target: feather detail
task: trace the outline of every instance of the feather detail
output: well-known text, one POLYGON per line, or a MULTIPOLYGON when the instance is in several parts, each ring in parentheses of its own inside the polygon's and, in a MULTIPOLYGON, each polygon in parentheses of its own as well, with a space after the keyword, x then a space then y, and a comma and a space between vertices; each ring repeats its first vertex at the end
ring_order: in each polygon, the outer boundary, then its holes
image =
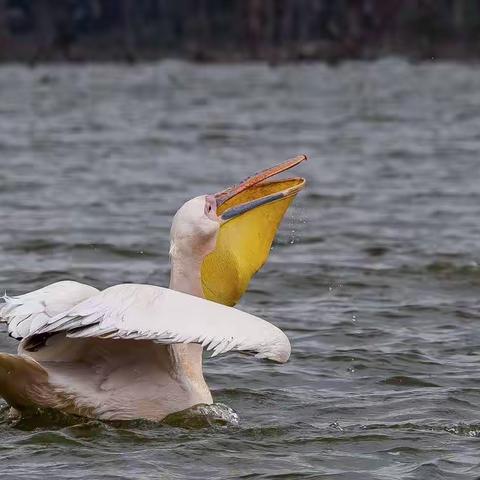
POLYGON ((290 353, 290 344, 285 334, 275 326, 259 318, 242 311, 169 289, 147 285, 124 284, 111 287, 90 297, 66 311, 46 319, 41 326, 31 333, 39 334, 63 331, 71 338, 99 337, 104 338, 150 340, 162 344, 183 343, 199 343, 215 356, 231 350, 242 350, 255 352, 259 358, 266 358, 284 363, 288 360, 290 353))
POLYGON ((23 295, 10 297, 5 293, 1 298, 4 303, 0 307, 0 322, 7 323, 9 334, 13 337, 19 339, 29 336, 40 328, 48 324, 53 317, 69 309, 98 292, 98 290, 93 287, 72 281, 60 281, 23 295))

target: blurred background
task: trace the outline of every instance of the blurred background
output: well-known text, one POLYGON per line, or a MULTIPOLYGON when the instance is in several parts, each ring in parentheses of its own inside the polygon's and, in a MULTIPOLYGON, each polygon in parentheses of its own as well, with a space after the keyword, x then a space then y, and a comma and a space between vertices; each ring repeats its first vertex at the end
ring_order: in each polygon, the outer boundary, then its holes
POLYGON ((480 3, 476 0, 176 0, 0 0, 0 59, 28 61, 57 60, 83 61, 90 60, 125 60, 131 62, 141 59, 154 59, 173 56, 203 61, 212 60, 266 59, 270 61, 323 59, 332 62, 352 58, 374 58, 385 54, 402 53, 416 58, 447 57, 475 57, 479 55, 478 41, 480 34, 480 3))
MULTIPOLYGON (((137 423, 119 426, 76 419, 26 421, 12 427, 4 404, 0 403, 0 476, 1 480, 84 479, 310 479, 347 480, 478 479, 480 422, 480 67, 477 61, 480 2, 475 0, 263 0, 143 0, 0 0, 0 155, 0 293, 24 293, 59 280, 73 279, 102 288, 122 282, 169 284, 169 229, 173 215, 186 199, 216 192, 254 172, 304 152, 310 159, 296 170, 308 183, 286 215, 265 267, 256 275, 239 307, 279 325, 292 341, 292 357, 286 365, 274 365, 235 353, 205 361, 205 374, 216 401, 235 409, 241 419, 238 426, 208 418, 170 426, 137 423)), ((15 352, 16 344, 1 326, 0 351, 15 352)))

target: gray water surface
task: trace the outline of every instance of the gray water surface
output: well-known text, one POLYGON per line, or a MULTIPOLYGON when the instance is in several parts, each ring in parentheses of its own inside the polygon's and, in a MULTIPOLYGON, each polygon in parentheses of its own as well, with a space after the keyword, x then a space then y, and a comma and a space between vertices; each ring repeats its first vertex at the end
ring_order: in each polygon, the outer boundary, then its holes
MULTIPOLYGON (((167 285, 170 220, 178 207, 190 197, 217 191, 255 171, 299 153, 307 153, 311 160, 297 170, 309 181, 283 222, 266 267, 255 278, 239 307, 279 325, 292 340, 292 358, 285 366, 235 354, 205 360, 206 377, 216 399, 239 414, 240 424, 203 426, 133 424, 111 425, 95 421, 72 423, 40 420, 12 425, 3 413, 0 422, 0 479, 261 479, 474 479, 480 477, 480 130, 480 67, 443 63, 413 65, 394 59, 373 63, 348 63, 334 69, 323 65, 268 67, 262 64, 201 66, 171 61, 145 66, 48 66, 32 69, 16 66, 0 68, 0 289, 16 295, 68 277, 102 288, 125 281, 167 285)), ((0 350, 14 352, 16 344, 1 329, 0 350)))

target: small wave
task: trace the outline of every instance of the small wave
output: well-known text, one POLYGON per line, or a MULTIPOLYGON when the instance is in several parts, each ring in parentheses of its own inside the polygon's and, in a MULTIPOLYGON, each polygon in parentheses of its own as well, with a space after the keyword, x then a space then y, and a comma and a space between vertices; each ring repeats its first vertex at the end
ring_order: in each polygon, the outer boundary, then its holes
POLYGON ((10 243, 5 244, 3 247, 5 251, 13 251, 25 253, 32 252, 40 252, 56 250, 62 247, 64 244, 59 242, 51 241, 53 240, 42 239, 32 239, 8 244, 10 243))
POLYGON ((460 436, 473 437, 480 437, 480 425, 476 424, 471 425, 460 423, 460 424, 443 427, 443 430, 449 433, 460 436))
POLYGON ((374 257, 379 257, 384 255, 389 252, 390 249, 388 247, 380 245, 374 245, 372 246, 366 247, 364 250, 369 256, 374 257))
POLYGON ((426 381, 418 378, 407 376, 399 375, 395 375, 397 376, 392 376, 378 383, 389 385, 393 385, 396 386, 417 388, 420 387, 426 388, 439 387, 439 385, 432 383, 426 381))
POLYGON ((324 206, 337 205, 342 205, 347 204, 351 202, 355 199, 355 194, 336 194, 338 195, 321 194, 317 192, 310 191, 305 193, 307 199, 312 201, 321 202, 324 206))
POLYGON ((399 268, 390 270, 391 273, 395 273, 396 269, 399 274, 405 275, 432 275, 439 278, 445 278, 454 279, 463 278, 476 280, 480 280, 480 265, 476 262, 467 262, 463 259, 459 258, 457 262, 446 260, 435 260, 418 267, 414 267, 405 265, 399 268))
POLYGON ((426 266, 426 270, 430 272, 442 274, 469 275, 473 274, 480 275, 480 267, 477 263, 465 264, 458 264, 450 262, 444 261, 436 261, 431 263, 426 266))
POLYGON ((360 426, 364 430, 402 430, 425 431, 441 433, 442 432, 464 437, 480 437, 480 424, 468 424, 464 423, 441 425, 443 424, 416 423, 410 422, 404 422, 406 423, 384 424, 373 424, 360 426))

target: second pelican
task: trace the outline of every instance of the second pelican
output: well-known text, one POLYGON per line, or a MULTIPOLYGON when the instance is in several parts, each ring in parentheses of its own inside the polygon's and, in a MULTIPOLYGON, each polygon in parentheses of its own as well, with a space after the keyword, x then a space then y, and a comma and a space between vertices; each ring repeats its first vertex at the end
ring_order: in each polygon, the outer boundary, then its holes
POLYGON ((305 161, 306 157, 302 155, 259 173, 216 194, 197 197, 185 203, 175 215, 171 229, 171 269, 170 288, 135 284, 121 284, 99 291, 93 287, 73 281, 61 281, 23 295, 12 297, 4 296, 4 303, 0 308, 0 321, 7 323, 9 334, 20 341, 17 355, 0 354, 0 395, 18 411, 35 407, 56 409, 66 413, 109 420, 149 419, 160 420, 172 413, 184 410, 197 404, 211 404, 213 400, 202 373, 202 353, 204 347, 215 355, 231 350, 254 351, 257 357, 286 363, 290 355, 290 342, 283 332, 268 322, 232 307, 243 295, 252 277, 266 261, 277 229, 288 207, 306 181, 299 177, 277 180, 266 180, 305 161))

